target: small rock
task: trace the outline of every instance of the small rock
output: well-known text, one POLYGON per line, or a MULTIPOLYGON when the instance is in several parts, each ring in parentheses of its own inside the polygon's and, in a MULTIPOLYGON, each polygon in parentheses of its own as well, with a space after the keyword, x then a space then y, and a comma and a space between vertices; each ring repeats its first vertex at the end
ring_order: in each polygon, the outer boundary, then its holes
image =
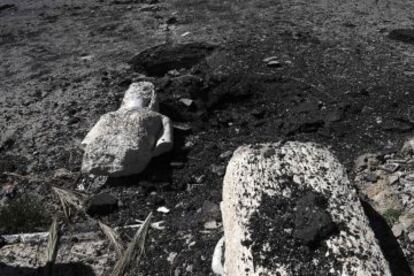
POLYGON ((224 176, 225 172, 225 166, 223 165, 216 165, 214 164, 210 166, 210 170, 215 174, 221 177, 222 176, 224 176))
POLYGON ((392 185, 398 181, 399 180, 399 176, 395 175, 392 175, 388 177, 389 183, 392 185))
POLYGON ((399 223, 400 224, 397 224, 392 227, 392 231, 395 237, 399 237, 402 233, 404 229, 405 228, 403 224, 399 223))
POLYGON ((225 152, 221 154, 220 154, 219 158, 223 160, 227 159, 231 157, 233 153, 233 151, 227 151, 225 152))
POLYGON ((199 175, 201 176, 194 177, 196 183, 199 184, 203 183, 206 177, 205 175, 199 175))
POLYGON ((182 98, 178 101, 180 102, 186 106, 189 107, 193 105, 194 103, 195 102, 191 99, 186 98, 182 98))
POLYGON ((164 214, 168 214, 170 211, 170 209, 169 209, 164 206, 157 208, 157 212, 163 213, 164 214))
POLYGON ((355 161, 354 163, 355 171, 358 172, 362 171, 366 169, 369 169, 376 166, 378 163, 377 155, 368 153, 369 154, 364 154, 359 156, 355 161))
POLYGON ((408 235, 408 239, 412 242, 414 242, 414 231, 410 232, 408 235))
POLYGON ((178 70, 174 69, 172 70, 171 70, 167 72, 168 74, 169 75, 173 77, 177 77, 180 76, 180 72, 178 70))
POLYGON ((54 175, 53 177, 56 178, 67 178, 71 176, 72 176, 72 172, 64 168, 62 168, 55 170, 54 175))
POLYGON ((92 216, 97 215, 101 216, 106 215, 114 211, 118 208, 118 199, 112 195, 108 193, 104 192, 106 193, 102 193, 92 196, 88 201, 86 207, 86 212, 90 215, 92 216))
POLYGON ((173 263, 175 259, 178 254, 175 252, 170 252, 167 258, 167 260, 170 264, 174 264, 173 263))
POLYGON ((282 66, 281 62, 274 60, 275 61, 271 61, 267 63, 267 66, 272 67, 280 67, 282 66))
POLYGON ((374 183, 378 180, 378 176, 372 173, 367 173, 364 177, 365 180, 370 182, 374 183))
POLYGON ((276 60, 279 58, 276 56, 272 56, 268 57, 264 59, 263 60, 264 63, 270 63, 268 62, 276 60))
POLYGON ((94 55, 84 55, 86 56, 81 56, 79 59, 83 61, 91 61, 94 57, 94 55))
POLYGON ((220 224, 218 223, 214 220, 210 221, 209 221, 204 224, 204 228, 209 230, 213 230, 216 229, 220 227, 220 224))
POLYGON ((188 131, 192 129, 190 128, 192 128, 190 124, 186 123, 178 122, 174 122, 173 125, 173 127, 182 131, 188 131))
POLYGON ((17 193, 16 185, 10 183, 2 186, 2 190, 1 194, 11 199, 15 197, 17 193))
POLYGON ((384 165, 379 167, 381 169, 389 173, 393 173, 399 169, 400 165, 396 163, 387 163, 385 164, 384 165))

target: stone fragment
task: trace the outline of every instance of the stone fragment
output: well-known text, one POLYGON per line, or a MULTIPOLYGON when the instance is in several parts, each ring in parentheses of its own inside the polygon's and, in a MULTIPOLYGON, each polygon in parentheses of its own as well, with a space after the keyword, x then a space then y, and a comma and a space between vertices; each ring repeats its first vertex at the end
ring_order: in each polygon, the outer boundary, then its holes
POLYGON ((389 182, 391 185, 395 183, 399 180, 399 176, 397 175, 390 175, 388 178, 389 182))
POLYGON ((399 237, 403 232, 405 227, 404 226, 403 224, 399 223, 400 224, 396 224, 392 227, 392 231, 395 237, 399 237))
POLYGON ((264 63, 267 63, 271 61, 277 60, 279 58, 276 56, 272 56, 268 57, 264 59, 263 60, 264 63))
POLYGON ((163 213, 164 214, 168 214, 170 211, 170 209, 169 209, 164 206, 157 208, 157 212, 163 213))
POLYGON ((410 242, 414 242, 414 231, 408 234, 408 239, 409 237, 410 242))
POLYGON ((221 153, 219 157, 220 159, 225 160, 226 160, 226 159, 231 157, 233 153, 233 151, 226 151, 222 153, 221 153))
POLYGON ((345 169, 329 151, 311 143, 287 142, 283 144, 272 144, 243 146, 236 150, 228 165, 224 179, 222 209, 225 242, 224 275, 232 276, 237 275, 308 275, 311 270, 313 275, 386 275, 391 275, 388 263, 384 257, 363 210, 356 192, 349 181, 345 169), (263 154, 273 148, 273 154, 263 154))
POLYGON ((73 175, 74 174, 70 171, 64 168, 60 168, 60 169, 55 170, 53 177, 56 178, 67 178, 73 175))
POLYGON ((204 228, 208 230, 214 230, 220 227, 220 224, 215 221, 216 220, 213 220, 209 221, 204 224, 204 228))
POLYGON ((182 98, 178 101, 180 102, 186 106, 189 107, 193 105, 194 103, 195 102, 191 99, 186 98, 182 98))
POLYGON ((380 167, 379 168, 389 173, 393 173, 398 170, 398 169, 400 165, 396 163, 387 163, 382 166, 380 167))
POLYGON ((82 172, 97 175, 105 175, 114 177, 138 174, 144 170, 152 158, 168 151, 172 148, 173 143, 172 128, 171 122, 169 118, 157 112, 158 108, 158 102, 153 83, 148 82, 141 82, 137 83, 132 83, 124 96, 121 107, 116 111, 104 114, 87 135, 81 144, 85 151, 82 163, 82 172))

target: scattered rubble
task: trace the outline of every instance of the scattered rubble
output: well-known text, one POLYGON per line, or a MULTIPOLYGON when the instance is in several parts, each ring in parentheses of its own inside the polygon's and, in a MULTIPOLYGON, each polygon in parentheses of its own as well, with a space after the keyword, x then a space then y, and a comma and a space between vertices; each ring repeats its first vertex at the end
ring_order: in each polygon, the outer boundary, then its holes
POLYGON ((409 241, 414 232, 414 173, 413 140, 409 139, 405 144, 401 150, 390 154, 379 153, 373 154, 366 154, 359 157, 355 163, 354 170, 356 174, 355 178, 355 182, 358 187, 361 194, 372 206, 376 211, 385 218, 389 226, 396 237, 413 271, 414 271, 414 245, 409 241), (371 177, 371 179, 367 178, 368 175, 373 175, 375 179, 371 177))

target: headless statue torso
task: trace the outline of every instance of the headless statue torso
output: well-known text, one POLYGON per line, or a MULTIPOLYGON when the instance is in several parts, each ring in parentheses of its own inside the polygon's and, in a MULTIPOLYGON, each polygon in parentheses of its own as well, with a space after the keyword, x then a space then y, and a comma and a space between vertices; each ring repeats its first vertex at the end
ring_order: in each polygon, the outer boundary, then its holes
POLYGON ((87 135, 81 144, 85 151, 82 164, 82 172, 98 175, 117 176, 122 176, 141 173, 144 170, 152 158, 170 150, 173 144, 171 121, 168 117, 158 113, 158 101, 154 89, 154 85, 149 82, 132 83, 125 94, 120 108, 116 111, 104 114, 87 135))

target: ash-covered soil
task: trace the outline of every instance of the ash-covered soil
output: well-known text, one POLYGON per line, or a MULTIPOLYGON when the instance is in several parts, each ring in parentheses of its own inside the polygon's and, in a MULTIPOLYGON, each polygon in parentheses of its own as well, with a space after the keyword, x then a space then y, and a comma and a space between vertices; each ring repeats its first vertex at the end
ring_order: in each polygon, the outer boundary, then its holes
MULTIPOLYGON (((74 190, 82 183, 89 193, 108 192, 119 199, 120 207, 109 215, 101 216, 101 220, 112 226, 132 224, 144 219, 150 211, 154 212, 154 221, 165 221, 163 230, 150 229, 146 254, 137 269, 143 275, 212 275, 210 264, 214 246, 222 235, 221 218, 218 207, 225 168, 233 150, 242 144, 290 139, 318 142, 331 148, 349 169, 357 155, 368 152, 390 152, 398 150, 406 138, 411 136, 414 128, 412 105, 414 98, 414 47, 408 31, 394 33, 394 29, 410 29, 413 23, 412 13, 414 2, 407 0, 326 1, 322 0, 273 1, 269 0, 230 1, 208 0, 182 1, 108 0, 91 1, 65 0, 19 1, 1 0, 0 8, 0 182, 4 188, 1 195, 0 234, 48 230, 51 217, 56 214, 63 217, 58 200, 51 190, 51 184, 74 190), (80 174, 82 152, 79 146, 82 139, 102 114, 118 108, 124 92, 130 83, 141 79, 151 80, 156 84, 161 100, 161 112, 176 122, 174 150, 154 160, 141 176, 93 182, 80 174), (9 223, 10 216, 23 216, 28 208, 17 208, 10 214, 9 203, 18 200, 34 202, 36 214, 25 223, 9 223), (155 211, 163 205, 171 211, 166 214, 155 211)), ((90 222, 81 215, 74 219, 76 231, 92 228, 90 222)))

